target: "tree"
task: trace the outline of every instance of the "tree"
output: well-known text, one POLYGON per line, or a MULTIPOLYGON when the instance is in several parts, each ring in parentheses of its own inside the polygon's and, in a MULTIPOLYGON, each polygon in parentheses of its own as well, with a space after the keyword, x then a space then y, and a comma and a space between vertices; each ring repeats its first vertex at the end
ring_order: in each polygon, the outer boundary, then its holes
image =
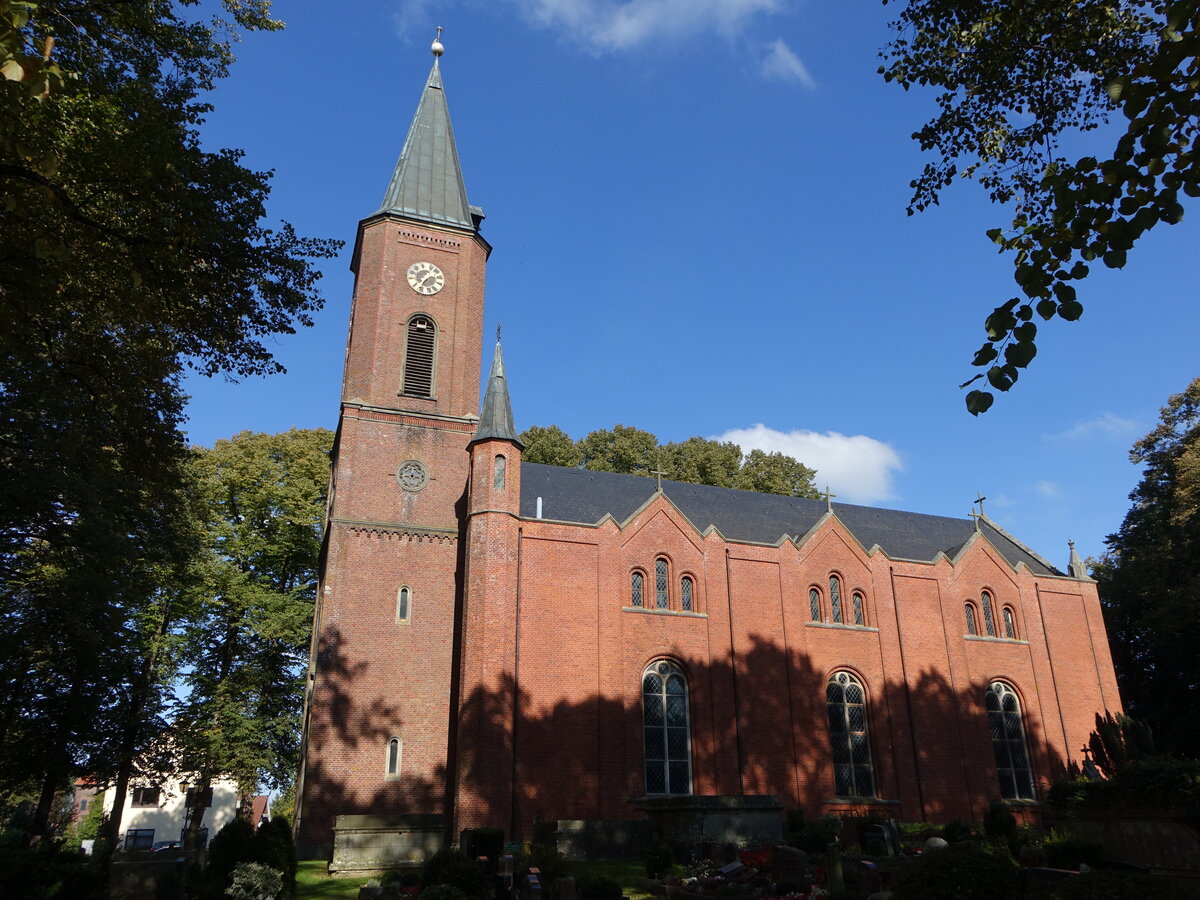
POLYGON ((590 470, 642 475, 647 476, 658 467, 658 442, 655 435, 637 428, 617 424, 610 430, 598 430, 591 432, 577 443, 582 459, 583 467, 590 470))
POLYGON ((277 435, 242 433, 209 449, 196 448, 192 462, 198 492, 204 505, 208 551, 203 562, 197 609, 184 634, 187 658, 169 743, 178 750, 180 771, 195 774, 190 840, 202 820, 203 796, 216 778, 233 778, 244 795, 252 795, 263 781, 272 788, 290 784, 298 763, 300 719, 333 436, 329 430, 293 430, 277 435))
POLYGON ((533 426, 521 433, 519 438, 524 447, 522 458, 528 462, 575 468, 581 465, 582 455, 575 442, 559 426, 554 425, 547 427, 533 426))
POLYGON ((1133 446, 1130 459, 1145 466, 1141 481, 1129 497, 1134 502, 1118 531, 1107 538, 1108 552, 1093 568, 1105 613, 1116 670, 1129 714, 1144 720, 1152 728, 1159 750, 1200 757, 1200 662, 1195 651, 1194 637, 1200 630, 1200 382, 1198 378, 1182 393, 1173 396, 1162 410, 1160 425, 1133 446))
POLYGON ((278 371, 266 338, 309 323, 320 302, 312 260, 333 254, 337 243, 299 238, 287 224, 273 231, 262 224, 270 175, 242 167, 238 150, 205 151, 196 130, 208 108, 201 96, 227 71, 237 30, 274 30, 265 0, 225 0, 224 16, 201 22, 187 17, 191 3, 149 0, 105 4, 84 0, 0 1, 0 383, 0 781, 37 772, 47 813, 54 786, 73 774, 115 778, 119 798, 138 753, 159 730, 179 584, 195 548, 184 488, 186 449, 179 430, 184 402, 178 385, 184 361, 202 372, 232 377, 278 371))
POLYGON ((655 468, 660 469, 670 478, 677 481, 727 487, 737 487, 742 454, 741 448, 735 443, 710 440, 699 437, 692 437, 682 442, 665 444, 661 450, 661 458, 655 468))
POLYGON ((820 495, 813 482, 816 471, 804 465, 798 461, 777 451, 769 453, 755 448, 746 457, 742 463, 736 486, 746 490, 812 499, 819 499, 820 495))
MULTIPOLYGON (((938 202, 940 192, 958 179, 977 179, 994 202, 1012 204, 1011 224, 987 232, 1002 252, 1011 253, 1020 294, 997 306, 985 322, 986 339, 971 364, 985 369, 962 386, 984 378, 994 390, 1008 391, 1036 355, 1037 318, 1074 321, 1084 313, 1074 283, 1088 277, 1095 261, 1120 269, 1137 240, 1160 222, 1175 224, 1183 218, 1182 198, 1200 196, 1200 0, 1041 0, 1035 3, 998 3, 993 0, 909 0, 892 26, 899 34, 883 52, 882 75, 906 88, 926 84, 940 88, 937 115, 913 136, 922 148, 938 155, 916 179, 909 214, 938 202), (1063 147, 1066 138, 1095 151, 1072 162, 1063 147), (1099 127, 1123 116, 1115 146, 1099 127)), ((968 410, 976 415, 987 410, 995 399, 991 391, 974 389, 965 397, 968 410)))

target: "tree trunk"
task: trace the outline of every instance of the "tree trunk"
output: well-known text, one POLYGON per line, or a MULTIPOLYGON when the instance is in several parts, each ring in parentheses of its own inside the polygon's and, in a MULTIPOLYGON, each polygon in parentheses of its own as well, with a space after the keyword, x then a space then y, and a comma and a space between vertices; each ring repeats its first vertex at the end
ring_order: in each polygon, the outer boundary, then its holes
POLYGON ((196 784, 192 785, 192 797, 187 810, 187 827, 183 836, 183 848, 185 852, 190 852, 196 848, 206 809, 205 800, 211 786, 211 775, 202 772, 196 784))
POLYGON ((45 773, 39 800, 35 812, 31 828, 31 844, 35 844, 47 838, 50 813, 57 790, 62 781, 62 774, 52 771, 45 773))

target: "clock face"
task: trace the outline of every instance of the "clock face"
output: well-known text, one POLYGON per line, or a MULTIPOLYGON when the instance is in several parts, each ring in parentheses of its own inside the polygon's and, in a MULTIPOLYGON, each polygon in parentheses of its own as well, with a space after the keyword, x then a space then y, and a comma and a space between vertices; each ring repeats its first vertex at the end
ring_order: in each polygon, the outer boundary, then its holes
POLYGON ((442 271, 434 264, 427 262, 416 262, 407 269, 407 279, 411 288, 418 293, 425 295, 433 295, 442 289, 445 283, 445 277, 442 271))

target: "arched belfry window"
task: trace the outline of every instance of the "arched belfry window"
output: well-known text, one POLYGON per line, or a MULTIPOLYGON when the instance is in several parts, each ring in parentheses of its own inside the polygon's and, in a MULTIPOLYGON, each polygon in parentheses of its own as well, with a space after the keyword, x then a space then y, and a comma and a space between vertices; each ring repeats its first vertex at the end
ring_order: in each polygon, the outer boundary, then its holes
POLYGON ((669 583, 668 564, 666 559, 660 557, 655 562, 655 585, 656 609, 669 609, 669 583))
POLYGON ((996 637, 996 631, 994 614, 993 609, 992 598, 989 592, 983 591, 981 595, 981 603, 985 628, 987 636, 992 637, 996 637))
POLYGON ((694 586, 693 579, 689 576, 682 576, 680 585, 681 591, 680 595, 681 609, 686 612, 693 612, 695 604, 694 601, 694 586))
POLYGON ((986 695, 986 708, 1002 798, 1008 799, 1034 799, 1033 785, 1023 726, 1020 702, 1014 690, 1007 683, 996 681, 988 687, 986 695))
POLYGON ((638 571, 633 571, 631 578, 631 586, 630 605, 633 607, 642 607, 644 604, 644 576, 642 572, 638 571))
POLYGON ((408 321, 403 380, 403 393, 407 395, 426 397, 433 397, 433 375, 436 350, 436 327, 432 319, 424 315, 415 315, 408 321))
POLYGON ((810 620, 814 622, 821 622, 821 608, 820 595, 818 589, 812 587, 809 592, 809 602, 810 620))
POLYGON ((968 602, 964 604, 964 612, 966 632, 969 635, 977 635, 978 631, 976 618, 975 609, 972 603, 968 602))
POLYGON ((843 621, 841 595, 841 582, 837 575, 831 575, 829 581, 831 612, 832 622, 841 624, 843 621))
POLYGON ((387 747, 386 768, 386 776, 389 778, 396 778, 400 776, 402 757, 402 741, 398 737, 394 737, 389 740, 387 747))
POLYGON ((675 664, 663 660, 649 665, 642 677, 644 740, 645 785, 646 795, 685 795, 691 793, 690 749, 687 684, 684 674, 675 664))
POLYGON ((870 751, 864 687, 856 676, 842 670, 833 674, 827 683, 826 699, 830 738, 835 777, 835 794, 840 797, 873 797, 875 792, 870 751))

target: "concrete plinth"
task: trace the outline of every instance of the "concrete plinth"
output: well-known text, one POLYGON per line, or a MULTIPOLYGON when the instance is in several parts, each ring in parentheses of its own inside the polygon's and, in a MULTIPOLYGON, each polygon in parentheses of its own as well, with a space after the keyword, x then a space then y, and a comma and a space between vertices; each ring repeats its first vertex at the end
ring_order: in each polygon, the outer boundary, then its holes
POLYGON ((343 815, 335 817, 334 842, 330 871, 338 873, 372 872, 405 868, 416 868, 445 845, 445 818, 440 815, 343 815))

